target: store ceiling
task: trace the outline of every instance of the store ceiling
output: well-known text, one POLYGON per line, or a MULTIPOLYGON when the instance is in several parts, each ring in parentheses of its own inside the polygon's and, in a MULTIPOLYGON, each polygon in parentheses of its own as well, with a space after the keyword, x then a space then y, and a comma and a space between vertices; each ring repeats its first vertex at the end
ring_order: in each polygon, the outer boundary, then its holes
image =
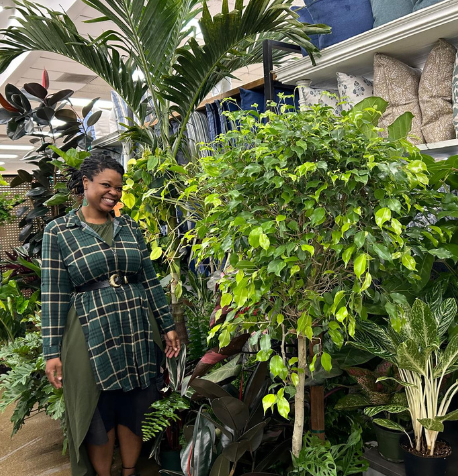
MULTIPOLYGON (((50 93, 65 89, 71 89, 75 91, 74 98, 85 98, 89 100, 96 97, 106 100, 110 100, 110 87, 90 70, 75 62, 59 55, 45 52, 33 52, 22 56, 9 67, 0 77, 0 91, 4 92, 5 84, 10 83, 21 89, 25 83, 36 82, 41 84, 43 69, 47 69, 50 79, 50 93)), ((54 9, 65 9, 77 26, 81 33, 96 36, 101 33, 101 26, 108 30, 108 24, 88 24, 83 21, 96 17, 97 13, 90 7, 86 5, 80 0, 38 0, 41 4, 54 9)), ((6 169, 3 174, 7 175, 16 174, 18 169, 32 170, 34 166, 20 160, 28 151, 22 150, 15 150, 10 148, 16 146, 30 146, 29 138, 25 137, 16 141, 11 141, 6 135, 6 126, 0 126, 0 165, 6 169), (3 158, 2 154, 18 156, 13 158, 3 158)), ((232 81, 232 88, 263 77, 262 65, 254 65, 238 71, 236 75, 239 79, 232 81)), ((0 12, 0 28, 6 27, 14 21, 10 18, 13 12, 5 9, 0 12)), ((209 0, 208 4, 211 12, 216 13, 221 10, 222 0, 209 0)), ((13 4, 13 0, 0 0, 0 7, 5 7, 13 4)), ((301 5, 303 0, 298 0, 293 3, 301 5)), ((235 2, 230 0, 230 5, 235 2)))

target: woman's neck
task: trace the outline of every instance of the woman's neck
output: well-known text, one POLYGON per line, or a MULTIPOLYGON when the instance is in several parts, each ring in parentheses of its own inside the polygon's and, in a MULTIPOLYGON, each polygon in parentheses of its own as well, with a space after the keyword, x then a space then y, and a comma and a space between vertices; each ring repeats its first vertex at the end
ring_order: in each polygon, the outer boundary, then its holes
POLYGON ((88 206, 84 207, 81 207, 79 210, 80 212, 83 216, 86 222, 94 224, 101 224, 105 223, 108 219, 112 219, 110 215, 106 213, 102 213, 97 210, 95 210, 88 206))

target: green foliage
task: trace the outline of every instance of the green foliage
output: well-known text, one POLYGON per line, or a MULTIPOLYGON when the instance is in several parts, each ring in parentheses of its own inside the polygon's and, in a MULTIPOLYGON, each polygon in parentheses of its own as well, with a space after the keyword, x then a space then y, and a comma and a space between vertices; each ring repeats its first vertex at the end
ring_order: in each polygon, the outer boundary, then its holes
MULTIPOLYGON (((428 452, 433 455, 438 432, 443 430, 443 421, 456 419, 456 412, 447 413, 452 398, 458 390, 458 382, 453 382, 442 399, 438 398, 445 377, 456 369, 458 364, 458 335, 448 339, 447 330, 456 318, 457 312, 456 301, 452 298, 442 300, 441 286, 436 286, 425 297, 430 300, 430 305, 417 299, 411 308, 407 307, 400 310, 396 316, 396 327, 390 322, 383 326, 367 321, 360 321, 353 344, 385 358, 397 365, 405 390, 415 436, 415 444, 417 451, 422 447, 424 435, 428 452)), ((369 414, 374 415, 382 411, 398 413, 407 409, 405 406, 391 405, 366 409, 369 414)), ((393 427, 391 420, 376 419, 379 425, 393 427)))
POLYGON ((304 437, 303 446, 298 458, 293 456, 294 469, 288 473, 288 476, 302 476, 310 474, 316 476, 344 476, 361 473, 367 470, 369 466, 368 462, 363 458, 363 442, 361 438, 361 429, 357 427, 353 427, 347 442, 342 444, 333 445, 328 441, 324 442, 314 435, 307 433, 304 437))
POLYGON ((32 323, 35 327, 35 331, 29 332, 23 337, 16 338, 13 342, 0 348, 0 360, 5 366, 12 368, 7 373, 0 376, 0 390, 2 390, 2 397, 0 403, 0 412, 4 410, 10 404, 16 405, 11 418, 13 425, 13 435, 23 426, 26 420, 36 412, 44 411, 52 418, 60 421, 64 430, 64 406, 62 389, 56 391, 49 382, 45 374, 45 361, 42 355, 42 341, 39 316, 37 315, 32 319, 32 323))
MULTIPOLYGON (((404 138, 404 127, 393 127, 389 139, 380 137, 376 124, 387 103, 379 98, 371 98, 362 102, 349 112, 337 117, 329 107, 315 106, 297 113, 288 113, 288 106, 281 106, 260 115, 255 112, 238 112, 227 114, 240 126, 219 137, 213 146, 213 155, 200 159, 201 171, 185 192, 201 198, 200 221, 187 235, 188 240, 197 240, 192 249, 198 258, 228 263, 220 287, 225 301, 231 308, 224 323, 212 329, 211 334, 218 332, 221 346, 239 329, 256 332, 249 343, 259 345, 258 360, 265 361, 274 356, 270 342, 274 339, 287 343, 299 334, 310 338, 324 332, 338 349, 354 333, 357 319, 365 319, 375 306, 386 314, 385 304, 396 307, 403 297, 385 287, 394 276, 421 289, 427 283, 435 251, 450 242, 455 226, 451 223, 446 230, 437 226, 429 227, 422 222, 442 206, 458 209, 458 200, 450 193, 441 193, 428 184, 428 170, 418 150, 404 138)), ((281 355, 270 368, 287 385, 297 385, 301 369, 281 355)), ((330 352, 324 351, 310 364, 310 371, 318 362, 328 373, 332 364, 330 352)))
POLYGON ((177 412, 188 409, 190 405, 189 399, 181 397, 178 393, 172 392, 170 395, 153 403, 150 407, 153 411, 145 414, 145 418, 142 424, 143 441, 147 441, 154 437, 159 433, 163 432, 167 428, 174 422, 180 421, 180 417, 177 412))
MULTIPOLYGON (((1 193, 0 198, 0 225, 10 222, 15 218, 11 213, 14 207, 18 205, 25 200, 19 195, 14 195, 13 197, 9 197, 8 194, 1 193)), ((0 185, 2 185, 1 180, 2 179, 0 174, 0 185)), ((8 185, 5 181, 3 185, 8 185)))

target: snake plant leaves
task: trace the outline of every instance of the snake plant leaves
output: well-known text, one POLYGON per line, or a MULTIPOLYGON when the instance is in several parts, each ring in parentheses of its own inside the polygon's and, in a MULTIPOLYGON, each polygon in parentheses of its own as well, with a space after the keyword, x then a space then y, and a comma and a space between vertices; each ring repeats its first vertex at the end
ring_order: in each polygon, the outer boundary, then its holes
POLYGON ((436 344, 437 340, 437 324, 428 305, 421 300, 417 299, 411 309, 409 318, 411 330, 413 338, 419 346, 425 349, 436 344))
POLYGON ((426 376, 426 371, 427 361, 431 352, 430 350, 427 356, 425 348, 422 352, 419 351, 417 342, 410 339, 401 344, 398 348, 397 355, 397 364, 399 368, 412 371, 424 376, 426 376))
POLYGON ((217 418, 225 425, 231 429, 235 434, 243 430, 248 422, 249 416, 249 411, 248 406, 241 401, 231 397, 224 397, 218 398, 212 401, 212 409, 217 418))

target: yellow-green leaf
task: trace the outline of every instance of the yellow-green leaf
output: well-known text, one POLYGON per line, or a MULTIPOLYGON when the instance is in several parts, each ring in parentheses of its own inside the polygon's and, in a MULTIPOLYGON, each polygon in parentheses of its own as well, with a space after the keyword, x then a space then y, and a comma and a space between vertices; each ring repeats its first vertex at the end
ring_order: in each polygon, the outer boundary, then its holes
POLYGON ((152 253, 151 251, 150 258, 151 260, 155 260, 162 256, 162 248, 160 247, 155 247, 157 248, 153 248, 152 253))
POLYGON ((328 372, 330 372, 332 368, 331 356, 328 353, 324 352, 323 352, 321 358, 321 364, 324 369, 328 372))
POLYGON ((378 210, 375 215, 376 223, 381 229, 383 225, 386 221, 387 221, 391 219, 391 210, 385 207, 378 210))
POLYGON ((367 254, 363 253, 357 256, 354 263, 354 271, 356 276, 360 279, 362 274, 364 273, 366 269, 367 259, 366 255, 367 254))
POLYGON ((276 400, 276 396, 272 394, 267 394, 269 395, 264 396, 262 400, 263 407, 264 411, 264 413, 275 404, 276 400))
POLYGON ((372 278, 370 272, 366 273, 365 279, 361 288, 361 291, 363 291, 369 288, 372 282, 372 278))
POLYGON ((262 248, 266 250, 268 249, 270 245, 270 241, 267 235, 263 233, 262 232, 259 236, 259 244, 262 248))
POLYGON ((135 205, 135 197, 133 194, 129 193, 123 193, 121 201, 129 208, 133 208, 135 205))
POLYGON ((222 307, 224 307, 230 305, 232 301, 232 295, 227 293, 223 293, 221 299, 220 303, 222 307))
POLYGON ((405 252, 402 256, 402 264, 408 269, 414 271, 416 270, 416 264, 415 260, 410 254, 406 253, 405 252))

